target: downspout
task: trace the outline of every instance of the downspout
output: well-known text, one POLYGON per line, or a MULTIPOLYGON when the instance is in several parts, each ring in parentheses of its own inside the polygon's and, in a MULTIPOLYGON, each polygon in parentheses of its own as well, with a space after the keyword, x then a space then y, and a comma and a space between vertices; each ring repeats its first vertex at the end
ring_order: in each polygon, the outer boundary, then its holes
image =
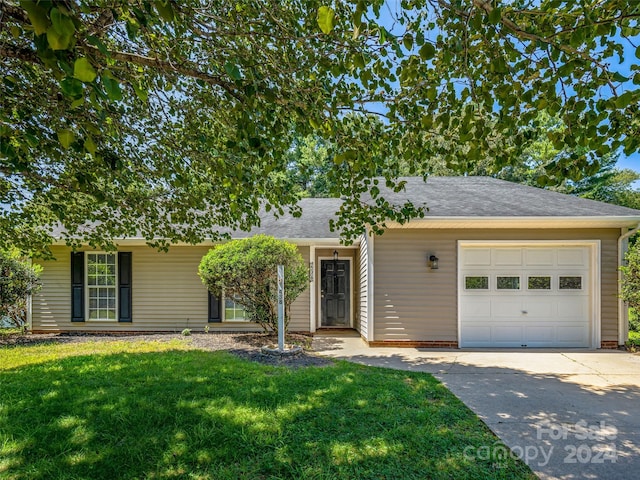
POLYGON ((626 251, 623 251, 623 244, 627 239, 640 231, 640 223, 636 227, 621 235, 618 239, 618 286, 617 290, 618 294, 618 330, 619 334, 618 345, 625 345, 628 335, 628 328, 627 317, 628 313, 625 307, 625 303, 621 297, 621 289, 623 278, 623 274, 620 268, 623 264, 626 251))

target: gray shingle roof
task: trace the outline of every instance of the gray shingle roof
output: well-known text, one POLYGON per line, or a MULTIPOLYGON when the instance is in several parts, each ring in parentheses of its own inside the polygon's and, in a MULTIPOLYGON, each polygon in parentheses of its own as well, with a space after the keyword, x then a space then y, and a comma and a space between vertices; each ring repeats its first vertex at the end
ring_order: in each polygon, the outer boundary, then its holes
MULTIPOLYGON (((449 218, 464 217, 468 218, 497 217, 511 218, 522 217, 630 217, 640 222, 640 211, 550 191, 486 177, 430 177, 425 183, 421 177, 406 177, 401 179, 407 181, 405 190, 396 194, 382 187, 382 195, 391 203, 399 206, 409 201, 418 206, 426 205, 429 209, 425 218, 449 218)), ((244 238, 260 233, 288 239, 340 239, 340 232, 330 232, 329 220, 334 218, 342 203, 341 199, 329 198, 306 198, 299 202, 302 212, 301 218, 295 218, 287 213, 276 220, 272 213, 262 212, 261 225, 248 232, 230 232, 233 238, 244 238)), ((60 236, 60 229, 54 231, 54 236, 60 236)))
POLYGON ((340 232, 331 232, 329 228, 329 220, 334 218, 343 201, 335 198, 305 198, 300 200, 299 205, 303 211, 301 217, 295 218, 287 213, 283 216, 277 219, 270 213, 262 213, 261 218, 261 226, 253 228, 250 232, 237 231, 232 233, 232 238, 245 238, 257 234, 265 234, 280 238, 295 239, 340 239, 340 232))
POLYGON ((586 199, 488 177, 429 177, 425 183, 421 177, 405 177, 406 185, 405 191, 395 193, 381 188, 384 198, 394 205, 400 205, 408 201, 416 205, 425 205, 429 208, 428 217, 574 217, 625 216, 636 217, 640 216, 640 211, 624 207, 586 199))

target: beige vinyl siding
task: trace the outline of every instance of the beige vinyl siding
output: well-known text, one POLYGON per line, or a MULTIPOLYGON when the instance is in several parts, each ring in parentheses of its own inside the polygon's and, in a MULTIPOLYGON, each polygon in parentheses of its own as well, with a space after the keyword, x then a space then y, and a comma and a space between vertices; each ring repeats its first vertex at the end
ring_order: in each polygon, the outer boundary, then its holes
MULTIPOLYGON (((70 248, 56 246, 51 248, 56 260, 35 261, 43 266, 42 280, 43 288, 33 299, 32 330, 40 331, 180 331, 186 327, 201 331, 207 324, 211 330, 236 331, 261 330, 260 326, 247 322, 230 322, 208 323, 208 294, 197 273, 198 266, 202 257, 211 248, 204 246, 172 246, 167 254, 145 246, 121 247, 120 251, 132 252, 132 323, 101 321, 71 322, 70 248)), ((307 289, 292 306, 291 330, 309 331, 309 293, 307 289)), ((309 249, 302 246, 301 251, 308 261, 309 249)))
POLYGON ((364 339, 368 338, 368 318, 369 314, 368 301, 369 281, 368 283, 369 261, 369 242, 373 240, 365 233, 361 237, 358 266, 359 292, 359 306, 357 318, 359 319, 357 328, 360 334, 364 339))
POLYGON ((620 234, 620 230, 608 230, 606 236, 601 237, 601 277, 600 281, 601 287, 601 341, 618 341, 618 256, 617 249, 618 247, 617 240, 620 234))
POLYGON ((601 240, 601 309, 602 341, 617 340, 617 241, 619 229, 518 229, 514 230, 446 229, 390 229, 376 239, 376 246, 374 254, 375 269, 374 302, 374 340, 457 341, 457 240, 601 240), (430 253, 439 257, 439 270, 430 270, 427 265, 427 257, 430 253))
POLYGON ((32 297, 32 330, 61 330, 64 323, 66 329, 71 326, 71 287, 70 272, 71 267, 70 248, 54 246, 50 248, 56 260, 34 260, 33 263, 43 266, 43 271, 41 276, 42 288, 39 293, 32 297))
MULTIPOLYGON (((288 326, 288 330, 294 332, 310 332, 310 290, 308 282, 307 287, 291 305, 291 318, 288 326)), ((305 265, 309 266, 310 250, 308 246, 300 246, 298 249, 303 258, 305 265)))
POLYGON ((135 329, 156 330, 181 330, 185 328, 202 329, 207 323, 208 301, 207 290, 198 275, 197 270, 201 259, 209 251, 208 247, 171 247, 168 254, 146 247, 121 248, 132 252, 132 321, 131 326, 135 329))

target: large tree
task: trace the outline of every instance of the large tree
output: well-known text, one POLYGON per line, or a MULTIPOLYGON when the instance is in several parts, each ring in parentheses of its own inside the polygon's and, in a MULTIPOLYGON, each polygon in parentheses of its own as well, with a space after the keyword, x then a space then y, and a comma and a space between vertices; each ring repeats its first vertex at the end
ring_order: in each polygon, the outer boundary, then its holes
POLYGON ((32 249, 46 245, 50 231, 42 227, 62 223, 69 235, 101 246, 114 238, 136 234, 160 244, 180 240, 194 242, 216 234, 218 225, 244 229, 256 223, 261 204, 277 211, 295 207, 297 196, 286 179, 288 153, 295 139, 312 133, 331 141, 335 167, 329 172, 334 191, 346 199, 336 224, 347 240, 361 232, 364 224, 381 225, 386 217, 401 221, 423 212, 409 205, 393 208, 381 197, 373 176, 382 175, 390 181, 400 173, 421 174, 432 170, 431 158, 439 158, 460 170, 487 156, 500 165, 513 164, 533 140, 529 132, 542 109, 561 119, 561 125, 549 137, 555 148, 572 147, 572 153, 547 170, 550 179, 563 175, 575 178, 598 171, 597 159, 616 151, 637 152, 640 140, 638 58, 640 5, 626 0, 461 1, 421 0, 393 2, 353 0, 317 1, 136 0, 129 2, 106 0, 22 1, 0 0, 0 48, 2 80, 2 111, 0 117, 0 202, 0 244, 32 249), (368 191, 375 201, 363 203, 360 198, 368 191))
POLYGON ((432 175, 485 175, 527 185, 554 190, 563 193, 634 208, 640 209, 640 190, 635 185, 640 178, 640 173, 627 169, 617 169, 618 155, 611 153, 605 155, 594 163, 599 169, 592 173, 564 171, 558 169, 558 163, 564 164, 567 158, 578 155, 586 149, 582 147, 567 147, 557 148, 550 139, 562 126, 561 119, 541 113, 531 130, 530 136, 534 139, 520 154, 516 162, 504 166, 487 155, 477 161, 466 165, 464 171, 457 165, 448 165, 440 158, 433 160, 432 175), (550 172, 554 173, 550 179, 550 172))

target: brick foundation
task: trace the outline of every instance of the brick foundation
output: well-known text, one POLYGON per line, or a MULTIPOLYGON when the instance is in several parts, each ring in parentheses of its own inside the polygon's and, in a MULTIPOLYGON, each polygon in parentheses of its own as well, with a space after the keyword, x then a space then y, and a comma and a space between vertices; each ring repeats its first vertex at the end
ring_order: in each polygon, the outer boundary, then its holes
POLYGON ((617 341, 601 341, 601 349, 618 349, 619 346, 617 341))
POLYGON ((389 347, 412 348, 447 348, 458 349, 458 341, 405 341, 399 340, 397 341, 389 340, 387 341, 371 341, 367 343, 371 347, 389 347))

